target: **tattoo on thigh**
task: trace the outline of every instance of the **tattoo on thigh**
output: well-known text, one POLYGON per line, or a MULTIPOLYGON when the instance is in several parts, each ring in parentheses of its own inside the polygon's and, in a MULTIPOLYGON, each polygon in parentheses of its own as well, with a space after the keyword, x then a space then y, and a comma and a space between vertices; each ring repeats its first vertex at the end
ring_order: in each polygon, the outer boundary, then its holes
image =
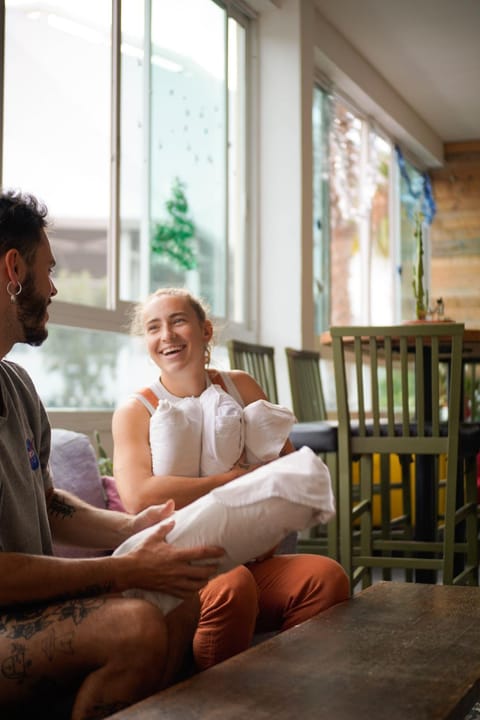
POLYGON ((105 604, 105 598, 72 599, 64 603, 33 610, 17 610, 0 616, 0 634, 14 640, 21 639, 28 640, 38 633, 44 631, 53 624, 66 620, 72 620, 75 625, 79 625, 93 612, 105 604))
POLYGON ((73 655, 74 652, 73 647, 73 641, 74 635, 73 631, 65 633, 59 635, 55 633, 55 629, 51 627, 48 632, 46 637, 42 642, 42 651, 49 661, 53 661, 56 652, 60 652, 63 654, 73 655))
POLYGON ((1 665, 1 674, 5 679, 15 681, 21 684, 28 677, 27 670, 31 665, 31 661, 26 660, 25 656, 26 648, 24 644, 20 643, 12 643, 12 654, 4 659, 1 665))

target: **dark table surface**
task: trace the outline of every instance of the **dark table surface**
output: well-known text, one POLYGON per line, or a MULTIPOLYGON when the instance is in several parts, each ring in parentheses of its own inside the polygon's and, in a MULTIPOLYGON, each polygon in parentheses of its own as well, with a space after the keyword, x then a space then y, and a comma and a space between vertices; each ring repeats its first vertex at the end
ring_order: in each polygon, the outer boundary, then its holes
POLYGON ((253 720, 350 720, 357 718, 368 720, 462 720, 480 696, 480 592, 478 588, 386 582, 381 582, 308 621, 136 705, 112 716, 118 720, 239 720, 246 718, 253 720))

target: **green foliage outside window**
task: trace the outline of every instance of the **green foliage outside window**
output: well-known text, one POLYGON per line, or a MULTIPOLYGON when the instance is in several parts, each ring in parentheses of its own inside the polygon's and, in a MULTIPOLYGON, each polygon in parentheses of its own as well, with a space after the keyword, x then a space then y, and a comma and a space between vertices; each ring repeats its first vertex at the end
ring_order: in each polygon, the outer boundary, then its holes
POLYGON ((151 242, 151 248, 154 255, 162 256, 168 258, 174 266, 183 270, 191 270, 197 267, 197 261, 193 242, 195 238, 195 225, 189 214, 189 206, 185 192, 185 184, 177 177, 172 184, 171 195, 170 199, 166 201, 165 206, 169 219, 155 225, 151 242))

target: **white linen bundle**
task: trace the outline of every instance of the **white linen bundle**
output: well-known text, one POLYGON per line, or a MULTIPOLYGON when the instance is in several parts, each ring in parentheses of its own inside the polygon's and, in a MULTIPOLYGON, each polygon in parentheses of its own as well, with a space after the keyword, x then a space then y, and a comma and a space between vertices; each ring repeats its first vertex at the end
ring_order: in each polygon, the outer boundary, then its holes
POLYGON ((288 408, 273 404, 265 400, 258 400, 242 408, 235 399, 217 385, 212 384, 198 397, 183 398, 174 403, 162 398, 150 420, 150 444, 152 456, 152 467, 154 475, 175 475, 189 477, 207 476, 228 471, 237 462, 245 447, 247 463, 252 464, 269 461, 278 456, 287 439, 295 419, 294 415, 288 408))
MULTIPOLYGON (((309 448, 304 447, 299 450, 277 459, 218 488, 182 509, 174 512, 175 527, 166 536, 167 542, 182 547, 213 545, 223 547, 226 553, 220 560, 217 574, 225 572, 240 564, 250 561, 267 552, 292 531, 299 531, 320 523, 326 523, 335 513, 334 500, 328 468, 309 448)), ((124 596, 145 598, 156 605, 166 614, 179 604, 181 600, 163 593, 136 589, 124 592, 124 596)), ((114 550, 114 556, 128 552, 158 527, 170 521, 170 518, 131 537, 114 550)))

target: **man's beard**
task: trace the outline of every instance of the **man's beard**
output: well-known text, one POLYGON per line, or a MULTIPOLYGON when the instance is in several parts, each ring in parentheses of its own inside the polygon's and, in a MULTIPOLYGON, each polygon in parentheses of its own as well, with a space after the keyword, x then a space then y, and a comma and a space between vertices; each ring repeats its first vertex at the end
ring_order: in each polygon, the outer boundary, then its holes
POLYGON ((36 292, 33 274, 29 272, 24 282, 22 292, 16 297, 17 305, 17 314, 18 320, 23 329, 24 337, 23 342, 35 346, 41 345, 48 336, 48 332, 46 328, 45 316, 50 299, 45 300, 40 294, 36 292))

